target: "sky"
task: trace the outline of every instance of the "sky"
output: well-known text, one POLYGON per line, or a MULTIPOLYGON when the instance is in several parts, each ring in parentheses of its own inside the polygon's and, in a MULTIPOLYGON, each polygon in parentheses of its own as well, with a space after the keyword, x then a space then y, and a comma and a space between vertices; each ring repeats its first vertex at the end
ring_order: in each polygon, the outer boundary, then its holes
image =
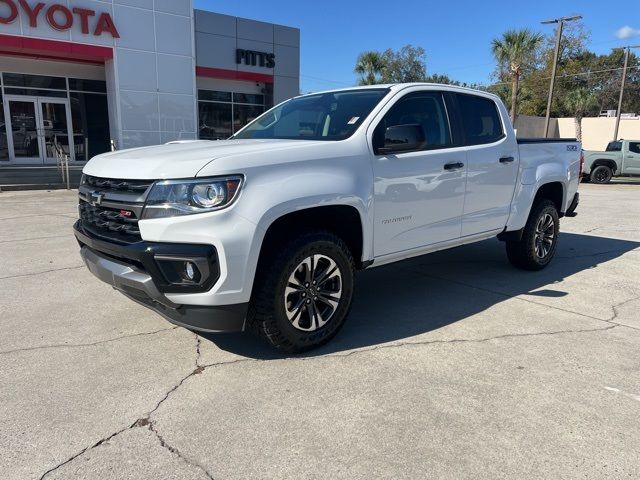
POLYGON ((504 1, 490 0, 480 1, 406 0, 394 2, 390 0, 325 0, 318 2, 295 0, 235 0, 231 1, 211 0, 194 0, 195 7, 216 12, 301 28, 301 91, 308 92, 353 85, 358 80, 353 70, 358 53, 368 50, 398 49, 404 45, 409 44, 425 48, 428 73, 446 74, 461 82, 488 84, 495 66, 490 49, 491 40, 511 28, 527 28, 546 34, 553 33, 554 25, 540 25, 541 21, 565 16, 582 15, 584 25, 590 33, 589 49, 597 53, 607 53, 613 47, 640 44, 640 0, 564 0, 504 1))

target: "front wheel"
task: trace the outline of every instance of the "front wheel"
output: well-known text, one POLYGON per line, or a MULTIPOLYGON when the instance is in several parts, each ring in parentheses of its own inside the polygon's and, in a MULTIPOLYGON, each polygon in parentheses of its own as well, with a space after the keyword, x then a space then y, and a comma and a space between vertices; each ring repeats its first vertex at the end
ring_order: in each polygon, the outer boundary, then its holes
POLYGON ((348 248, 341 239, 328 232, 314 232, 304 234, 285 245, 272 261, 263 262, 257 279, 248 319, 251 328, 278 349, 291 353, 298 353, 320 346, 333 338, 345 321, 351 305, 354 282, 354 261, 348 248))
POLYGON ((559 233, 559 215, 555 204, 547 199, 534 204, 520 241, 509 241, 506 245, 508 258, 515 267, 527 270, 541 270, 549 264, 556 252, 559 233))

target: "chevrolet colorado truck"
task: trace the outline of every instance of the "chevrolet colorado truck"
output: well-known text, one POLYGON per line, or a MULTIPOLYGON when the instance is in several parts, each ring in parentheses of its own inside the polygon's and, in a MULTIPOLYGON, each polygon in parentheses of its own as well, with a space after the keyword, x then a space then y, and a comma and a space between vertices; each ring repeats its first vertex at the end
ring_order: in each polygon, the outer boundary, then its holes
POLYGON ((613 177, 628 176, 640 176, 640 140, 617 140, 609 143, 605 152, 595 151, 585 151, 584 180, 600 184, 608 183, 613 177))
POLYGON ((514 266, 528 270, 541 270, 553 259, 558 243, 559 219, 577 209, 582 147, 574 140, 517 140, 504 105, 495 95, 463 88, 430 84, 401 84, 354 88, 300 96, 274 107, 225 141, 185 141, 109 153, 95 157, 85 166, 79 192, 79 219, 74 228, 86 266, 98 278, 178 325, 204 332, 255 331, 280 350, 298 353, 329 341, 346 321, 354 293, 354 271, 383 265, 421 255, 495 237, 506 242, 507 256, 514 266))

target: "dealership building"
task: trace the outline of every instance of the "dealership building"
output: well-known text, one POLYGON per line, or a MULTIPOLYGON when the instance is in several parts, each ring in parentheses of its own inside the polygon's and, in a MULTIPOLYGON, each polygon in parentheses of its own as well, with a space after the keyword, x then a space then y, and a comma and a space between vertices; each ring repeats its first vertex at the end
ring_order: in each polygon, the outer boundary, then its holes
POLYGON ((193 9, 193 0, 0 0, 0 76, 2 99, 0 106, 0 185, 21 182, 27 174, 36 184, 56 173, 56 152, 67 154, 77 170, 91 157, 109 150, 129 148, 187 139, 224 139, 273 105, 299 93, 300 30, 294 28, 193 9))

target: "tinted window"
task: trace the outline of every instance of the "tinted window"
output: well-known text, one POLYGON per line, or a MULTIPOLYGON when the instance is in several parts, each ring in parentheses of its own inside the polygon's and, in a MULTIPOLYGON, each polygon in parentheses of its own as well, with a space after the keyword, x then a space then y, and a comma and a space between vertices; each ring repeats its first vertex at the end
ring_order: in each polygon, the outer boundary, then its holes
POLYGON ((97 80, 87 80, 81 79, 69 78, 69 89, 71 90, 91 92, 103 93, 107 92, 106 82, 97 80))
POLYGON ((264 95, 255 94, 237 93, 233 93, 233 101, 237 103, 255 104, 260 105, 264 105, 264 95))
POLYGON ((630 152, 636 153, 640 154, 640 142, 630 142, 629 144, 629 148, 630 152))
POLYGON ((281 104, 249 125, 233 137, 242 139, 255 138, 267 138, 311 140, 342 140, 351 136, 380 101, 388 93, 388 89, 363 89, 332 92, 298 97, 281 104))
POLYGON ((211 101, 230 102, 232 101, 232 93, 230 92, 213 91, 205 90, 199 90, 198 93, 199 100, 211 101))
POLYGON ((66 90, 67 86, 65 77, 54 77, 37 75, 33 75, 9 73, 4 73, 3 78, 5 86, 36 88, 55 89, 66 90))
POLYGON ((606 149, 607 152, 614 152, 621 151, 622 149, 622 142, 616 141, 609 143, 606 149))
POLYGON ((462 120, 466 142, 467 145, 474 145, 492 143, 501 139, 504 135, 501 119, 495 102, 489 99, 472 95, 458 94, 457 96, 460 113, 462 120))
POLYGON ((243 127, 253 121, 257 118, 264 113, 264 107, 255 105, 245 105, 235 104, 233 109, 234 117, 234 132, 239 131, 243 127))
POLYGON ((441 94, 436 92, 418 92, 409 94, 398 101, 387 113, 376 129, 374 136, 374 144, 380 146, 384 141, 384 133, 388 127, 400 125, 420 125, 423 129, 427 145, 424 149, 443 148, 451 145, 451 136, 444 102, 441 94))
POLYGON ((229 138, 232 134, 232 104, 219 103, 199 102, 199 139, 205 139, 216 140, 229 138))
POLYGON ((70 101, 74 141, 76 160, 89 160, 94 156, 111 150, 107 95, 73 92, 70 95, 70 101))
POLYGON ((0 97, 0 161, 8 161, 9 159, 7 138, 6 127, 4 120, 4 105, 0 97))

